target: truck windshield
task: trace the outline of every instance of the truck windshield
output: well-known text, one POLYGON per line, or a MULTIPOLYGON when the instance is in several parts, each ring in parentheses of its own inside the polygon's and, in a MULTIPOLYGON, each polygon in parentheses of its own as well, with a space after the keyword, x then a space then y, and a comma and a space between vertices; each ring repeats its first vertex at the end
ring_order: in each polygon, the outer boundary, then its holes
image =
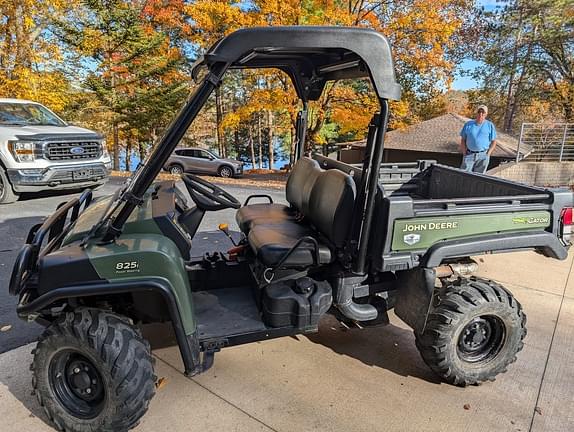
POLYGON ((0 102, 0 125, 45 126, 66 126, 66 123, 64 122, 53 113, 42 105, 33 103, 14 103, 0 102))

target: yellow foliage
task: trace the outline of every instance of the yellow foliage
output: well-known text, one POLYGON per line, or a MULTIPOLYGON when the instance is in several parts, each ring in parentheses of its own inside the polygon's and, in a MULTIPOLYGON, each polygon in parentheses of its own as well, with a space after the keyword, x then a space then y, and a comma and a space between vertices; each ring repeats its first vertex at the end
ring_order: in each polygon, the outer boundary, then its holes
MULTIPOLYGON (((195 22, 194 42, 206 48, 217 39, 243 26, 306 25, 329 25, 364 26, 374 28, 387 36, 393 48, 398 75, 433 82, 447 87, 452 79, 453 64, 446 57, 446 52, 453 44, 453 36, 463 23, 460 9, 464 2, 457 0, 396 0, 384 3, 373 1, 350 2, 338 0, 254 0, 247 5, 237 1, 211 0, 200 0, 190 5, 188 11, 195 22)), ((341 134, 363 134, 377 105, 373 94, 367 95, 357 94, 350 86, 335 86, 328 96, 310 104, 310 125, 312 139, 320 140, 318 132, 326 118, 337 123, 341 134)), ((225 118, 226 127, 239 125, 240 118, 247 119, 254 111, 271 109, 288 119, 293 125, 298 110, 297 99, 292 88, 281 85, 281 73, 267 71, 259 76, 265 76, 266 85, 256 86, 257 80, 250 81, 256 88, 251 91, 246 103, 250 108, 237 111, 225 118)), ((417 121, 406 98, 391 104, 392 112, 390 128, 402 128, 417 121)))
POLYGON ((66 1, 60 0, 0 0, 0 12, 3 18, 0 23, 0 97, 9 97, 29 99, 45 104, 56 112, 62 112, 69 100, 69 84, 63 75, 56 71, 54 67, 62 58, 59 46, 54 42, 43 36, 43 32, 46 28, 50 19, 59 14, 63 9, 64 5, 69 6, 74 4, 77 0, 66 1))

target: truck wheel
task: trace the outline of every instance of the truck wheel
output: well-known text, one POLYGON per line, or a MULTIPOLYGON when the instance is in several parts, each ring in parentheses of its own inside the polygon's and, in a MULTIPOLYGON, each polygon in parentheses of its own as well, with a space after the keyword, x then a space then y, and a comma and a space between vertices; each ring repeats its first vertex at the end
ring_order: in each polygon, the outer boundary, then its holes
POLYGON ((39 403, 59 430, 70 432, 104 431, 108 432, 126 431, 134 427, 147 410, 149 403, 155 392, 155 378, 149 344, 125 317, 106 311, 85 308, 67 314, 48 327, 39 339, 31 367, 33 373, 32 384, 39 403))
POLYGON ((18 200, 18 195, 14 192, 7 175, 5 170, 0 165, 0 204, 5 204, 12 203, 18 200))
POLYGON ((508 366, 516 360, 516 355, 523 347, 523 340, 526 335, 526 317, 519 302, 502 286, 494 282, 473 277, 469 279, 460 279, 439 289, 435 297, 423 334, 416 334, 416 345, 425 363, 446 382, 459 386, 476 385, 487 380, 493 381, 498 374, 505 372, 508 366))

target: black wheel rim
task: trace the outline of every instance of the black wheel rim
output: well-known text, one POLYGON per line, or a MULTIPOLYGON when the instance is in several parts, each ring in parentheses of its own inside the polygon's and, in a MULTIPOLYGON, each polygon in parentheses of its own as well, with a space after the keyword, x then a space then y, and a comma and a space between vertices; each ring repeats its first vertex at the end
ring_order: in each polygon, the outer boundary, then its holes
POLYGON ((230 168, 225 167, 221 169, 220 172, 221 177, 225 177, 227 178, 231 177, 232 173, 230 168))
POLYGON ((73 416, 84 419, 90 419, 99 415, 103 409, 106 396, 103 380, 98 370, 91 360, 77 351, 71 350, 65 350, 57 353, 51 360, 49 370, 49 381, 58 402, 73 416))
POLYGON ((490 315, 480 316, 475 318, 464 327, 459 337, 457 348, 459 357, 464 361, 471 363, 488 362, 498 354, 504 345, 506 331, 504 324, 500 318, 490 315))

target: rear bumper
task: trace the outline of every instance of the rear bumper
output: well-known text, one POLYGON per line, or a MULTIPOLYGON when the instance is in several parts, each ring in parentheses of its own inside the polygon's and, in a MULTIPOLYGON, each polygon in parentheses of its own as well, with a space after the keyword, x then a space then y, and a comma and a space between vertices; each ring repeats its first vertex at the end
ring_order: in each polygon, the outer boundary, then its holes
POLYGON ((37 192, 43 190, 53 190, 72 189, 88 187, 103 184, 106 180, 109 174, 108 169, 104 163, 92 163, 88 164, 60 165, 45 168, 33 169, 10 169, 6 171, 15 192, 37 192))

